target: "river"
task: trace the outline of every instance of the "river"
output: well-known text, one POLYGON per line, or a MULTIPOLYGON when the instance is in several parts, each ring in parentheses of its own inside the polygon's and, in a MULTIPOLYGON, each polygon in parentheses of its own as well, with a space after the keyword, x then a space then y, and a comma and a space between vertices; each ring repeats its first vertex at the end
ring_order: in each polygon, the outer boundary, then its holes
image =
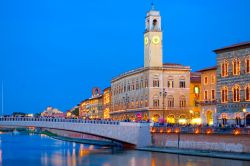
POLYGON ((20 134, 7 133, 3 134, 0 134, 0 164, 4 166, 27 166, 31 165, 38 166, 105 166, 249 166, 250 162, 233 160, 188 156, 162 153, 129 150, 109 149, 111 148, 90 145, 80 144, 53 139, 45 135, 29 134, 20 134))

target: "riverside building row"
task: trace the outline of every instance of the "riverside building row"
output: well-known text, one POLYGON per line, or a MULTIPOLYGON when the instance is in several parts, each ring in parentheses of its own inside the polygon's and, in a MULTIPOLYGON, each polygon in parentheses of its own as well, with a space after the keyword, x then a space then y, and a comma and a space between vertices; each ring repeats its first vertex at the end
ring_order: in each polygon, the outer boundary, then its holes
POLYGON ((163 39, 160 12, 153 8, 147 14, 145 20, 144 43, 144 66, 122 74, 112 79, 110 88, 105 89, 103 95, 99 88, 94 88, 92 92, 92 97, 83 101, 79 105, 80 117, 87 118, 110 118, 116 120, 151 120, 155 122, 163 121, 169 123, 176 123, 185 124, 190 123, 195 124, 201 124, 242 125, 250 125, 250 74, 250 42, 240 44, 215 50, 217 57, 217 62, 216 66, 203 69, 192 73, 190 67, 179 64, 171 63, 163 63, 163 52, 162 47, 163 39))

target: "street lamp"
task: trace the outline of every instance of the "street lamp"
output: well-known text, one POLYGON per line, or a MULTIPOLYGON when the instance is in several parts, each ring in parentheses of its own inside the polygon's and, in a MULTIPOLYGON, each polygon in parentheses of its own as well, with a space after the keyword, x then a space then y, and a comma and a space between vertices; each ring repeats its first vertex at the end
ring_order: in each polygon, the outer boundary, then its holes
POLYGON ((163 112, 163 123, 165 123, 165 102, 164 102, 167 95, 166 89, 164 87, 160 93, 160 96, 164 97, 163 98, 163 110, 162 108, 163 112))
POLYGON ((126 92, 126 96, 123 97, 123 98, 125 105, 125 111, 127 114, 127 111, 129 100, 128 94, 126 92))
POLYGON ((244 127, 246 127, 246 112, 247 112, 246 108, 242 108, 244 109, 241 111, 243 111, 244 119, 244 127))

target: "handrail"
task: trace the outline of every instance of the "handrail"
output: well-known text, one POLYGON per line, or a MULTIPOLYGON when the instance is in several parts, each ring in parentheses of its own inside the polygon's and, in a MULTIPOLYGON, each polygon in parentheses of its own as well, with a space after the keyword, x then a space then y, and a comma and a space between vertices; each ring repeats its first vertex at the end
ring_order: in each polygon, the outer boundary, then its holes
POLYGON ((118 125, 121 123, 118 121, 100 120, 90 120, 76 119, 72 119, 56 118, 41 118, 25 117, 0 117, 0 121, 27 121, 44 122, 59 122, 76 123, 83 123, 100 124, 107 124, 114 125, 118 125))

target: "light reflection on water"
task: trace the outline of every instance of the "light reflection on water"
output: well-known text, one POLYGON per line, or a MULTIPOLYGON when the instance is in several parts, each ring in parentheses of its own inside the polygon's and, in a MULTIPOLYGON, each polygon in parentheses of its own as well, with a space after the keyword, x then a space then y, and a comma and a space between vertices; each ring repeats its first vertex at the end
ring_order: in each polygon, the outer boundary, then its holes
POLYGON ((125 151, 103 147, 66 142, 50 138, 45 135, 24 135, 0 134, 0 165, 14 166, 19 165, 52 166, 77 166, 81 165, 88 166, 136 166, 210 166, 208 165, 217 166, 228 166, 232 165, 243 166, 249 166, 250 162, 242 161, 219 159, 177 155, 173 154, 147 152, 139 151, 125 151))

